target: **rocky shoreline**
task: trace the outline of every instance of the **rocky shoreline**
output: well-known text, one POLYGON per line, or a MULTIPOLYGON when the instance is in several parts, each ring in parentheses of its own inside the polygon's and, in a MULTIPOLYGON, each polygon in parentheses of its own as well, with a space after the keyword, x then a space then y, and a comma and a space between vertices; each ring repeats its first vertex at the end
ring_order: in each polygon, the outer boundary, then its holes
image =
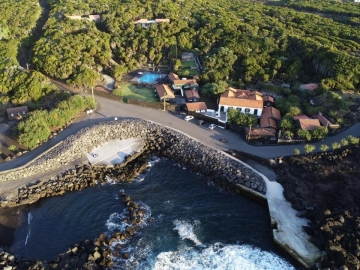
POLYGON ((311 242, 321 250, 324 251, 320 269, 344 269, 355 270, 360 269, 360 170, 359 162, 360 158, 360 145, 353 145, 353 146, 329 152, 288 157, 283 158, 283 164, 278 164, 275 168, 277 175, 277 181, 283 185, 285 198, 292 203, 292 207, 299 211, 299 215, 308 219, 311 222, 303 228, 311 237, 311 242))
POLYGON ((60 255, 52 261, 47 262, 45 261, 29 260, 13 254, 6 249, 0 247, 0 265, 1 269, 8 270, 17 269, 21 270, 40 269, 94 269, 107 269, 112 267, 118 258, 129 259, 129 254, 122 250, 123 244, 134 236, 141 228, 140 224, 143 222, 146 216, 146 209, 139 205, 123 192, 121 192, 120 197, 123 204, 127 206, 126 211, 127 214, 123 221, 126 225, 123 231, 116 232, 111 235, 100 234, 99 237, 92 240, 86 240, 72 246, 64 253, 60 255))
MULTIPOLYGON (((123 163, 113 166, 101 166, 79 165, 74 168, 45 180, 33 182, 21 187, 12 194, 1 198, 0 207, 13 207, 30 204, 46 197, 62 195, 66 192, 79 190, 109 181, 130 181, 147 166, 147 158, 154 155, 167 158, 181 164, 196 173, 200 173, 226 190, 236 193, 249 193, 265 201, 266 185, 262 178, 252 170, 241 163, 224 154, 209 148, 181 133, 153 123, 141 120, 127 120, 101 123, 83 130, 51 149, 31 163, 21 168, 0 173, 0 183, 42 173, 56 169, 77 159, 102 143, 115 139, 140 138, 144 140, 144 146, 142 150, 131 156, 127 156, 123 163)), ((5 270, 16 269, 44 269, 45 264, 52 269, 62 269, 66 266, 82 265, 87 269, 104 269, 112 263, 107 257, 116 256, 127 256, 121 253, 121 245, 115 254, 110 254, 107 249, 113 240, 101 236, 102 241, 97 240, 84 242, 74 246, 51 263, 30 261, 13 256, 3 250, 1 252, 4 261, 0 261, 0 266, 6 266, 5 270), (86 250, 96 250, 100 255, 89 252, 86 250), (81 263, 89 263, 87 266, 81 263)), ((133 214, 137 208, 127 200, 133 214)), ((123 238, 122 234, 113 236, 113 238, 119 239, 123 238)), ((138 222, 140 217, 136 216, 135 222, 138 222)), ((129 220, 132 224, 134 221, 131 217, 129 220)), ((126 233, 135 233, 130 230, 126 233)))

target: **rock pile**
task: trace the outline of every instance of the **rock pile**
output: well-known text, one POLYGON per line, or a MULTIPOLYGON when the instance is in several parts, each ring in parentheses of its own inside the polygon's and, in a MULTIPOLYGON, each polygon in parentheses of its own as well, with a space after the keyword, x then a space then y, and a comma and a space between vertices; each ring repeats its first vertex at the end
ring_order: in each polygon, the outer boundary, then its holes
POLYGON ((353 145, 349 147, 330 152, 311 154, 304 156, 297 156, 284 158, 284 163, 276 167, 277 179, 284 187, 284 195, 286 199, 292 203, 292 207, 300 212, 300 217, 305 217, 310 220, 309 224, 303 228, 311 237, 311 242, 320 249, 324 251, 324 255, 321 264, 321 269, 360 269, 360 199, 359 195, 360 191, 360 169, 359 165, 360 153, 360 145, 353 145))
POLYGON ((4 249, 0 247, 0 268, 6 270, 20 270, 51 269, 105 269, 111 268, 114 263, 114 259, 120 257, 125 259, 129 258, 129 254, 123 251, 122 250, 122 243, 132 238, 141 227, 141 225, 147 215, 146 209, 141 207, 122 191, 121 193, 122 202, 127 206, 127 216, 123 222, 128 224, 123 232, 115 232, 109 236, 103 233, 99 235, 99 237, 92 240, 86 240, 71 246, 65 253, 61 254, 53 261, 46 262, 23 259, 19 256, 15 256, 8 252, 4 249))

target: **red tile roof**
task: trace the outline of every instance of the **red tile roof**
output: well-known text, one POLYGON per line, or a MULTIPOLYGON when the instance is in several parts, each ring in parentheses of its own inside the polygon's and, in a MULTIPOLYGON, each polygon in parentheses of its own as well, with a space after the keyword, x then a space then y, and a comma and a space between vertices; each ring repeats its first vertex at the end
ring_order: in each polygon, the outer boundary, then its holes
POLYGON ((296 115, 298 116, 293 116, 294 121, 295 120, 304 119, 312 119, 305 115, 296 115))
POLYGON ((186 80, 175 80, 172 82, 176 85, 181 85, 192 84, 190 85, 196 84, 197 86, 197 81, 193 79, 188 79, 186 80))
POLYGON ((175 97, 174 93, 173 93, 168 85, 162 84, 160 85, 156 85, 156 90, 161 101, 165 95, 166 97, 167 98, 175 98, 175 97))
POLYGON ((275 129, 277 129, 277 126, 276 121, 271 118, 267 117, 263 117, 263 115, 260 119, 260 127, 264 128, 271 127, 275 129))
POLYGON ((262 97, 263 99, 263 101, 267 101, 274 102, 274 98, 272 96, 266 95, 262 97))
POLYGON ((333 124, 326 118, 322 115, 318 114, 319 115, 314 115, 313 117, 318 119, 323 126, 333 128, 337 128, 340 126, 337 124, 333 124))
POLYGON ((239 89, 235 89, 231 87, 230 87, 226 89, 224 93, 221 94, 221 97, 227 97, 238 98, 247 99, 258 100, 262 100, 262 93, 255 91, 245 90, 239 89))
POLYGON ((318 84, 314 83, 310 83, 308 84, 304 84, 300 85, 300 89, 312 91, 317 89, 318 88, 318 84))
POLYGON ((191 103, 186 103, 186 106, 188 110, 189 111, 206 110, 207 110, 207 107, 205 103, 203 102, 195 102, 191 103))
POLYGON ((279 110, 275 108, 270 106, 271 107, 265 107, 262 112, 262 117, 267 118, 273 118, 280 121, 281 119, 281 115, 279 110))
POLYGON ((179 76, 178 75, 173 73, 169 73, 168 78, 173 82, 176 80, 180 80, 179 76))
POLYGON ((251 139, 252 136, 257 137, 272 137, 276 136, 276 130, 275 130, 272 128, 256 128, 252 127, 250 133, 250 129, 249 127, 245 127, 245 133, 248 137, 249 134, 251 139))
POLYGON ((199 94, 197 90, 186 90, 185 93, 186 97, 189 98, 196 97, 194 98, 199 98, 199 94))
POLYGON ((263 102, 262 100, 258 100, 244 99, 239 98, 223 97, 221 96, 219 101, 219 105, 235 106, 249 108, 262 109, 263 107, 263 102))
POLYGON ((320 127, 320 123, 318 119, 298 119, 300 126, 301 129, 304 130, 312 130, 318 127, 320 127))

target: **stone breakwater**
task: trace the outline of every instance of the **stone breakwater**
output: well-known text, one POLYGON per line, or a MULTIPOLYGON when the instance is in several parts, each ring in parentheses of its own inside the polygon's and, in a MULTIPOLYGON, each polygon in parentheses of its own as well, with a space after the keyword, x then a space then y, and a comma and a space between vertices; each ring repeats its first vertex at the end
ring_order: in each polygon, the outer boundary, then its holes
POLYGON ((129 259, 129 254, 123 250, 123 245, 136 234, 137 231, 141 229, 141 223, 144 222, 147 216, 147 210, 139 205, 123 192, 121 192, 120 195, 121 200, 126 206, 126 214, 123 221, 125 225, 123 230, 115 232, 110 235, 100 234, 99 237, 92 240, 86 240, 72 246, 64 253, 59 255, 55 260, 47 262, 28 260, 12 254, 5 249, 0 248, 0 268, 6 270, 19 269, 19 270, 38 269, 110 269, 118 258, 129 259))
MULTIPOLYGON (((191 171, 201 173, 223 186, 229 187, 236 192, 249 191, 265 199, 266 189, 266 184, 258 174, 224 153, 214 150, 189 137, 182 133, 148 121, 136 119, 119 121, 108 121, 83 129, 52 148, 32 162, 22 167, 0 173, 0 182, 11 181, 32 177, 56 170, 83 157, 97 147, 109 141, 120 139, 140 138, 145 142, 142 152, 136 154, 134 158, 142 154, 143 156, 156 155, 169 158, 176 162, 180 163, 191 171)), ((94 184, 98 181, 102 181, 108 177, 118 177, 122 173, 112 172, 110 168, 96 169, 84 166, 80 168, 76 168, 47 181, 40 181, 22 188, 12 195, 5 198, 0 202, 2 207, 30 203, 44 197, 63 194, 65 191, 78 190, 94 184)))

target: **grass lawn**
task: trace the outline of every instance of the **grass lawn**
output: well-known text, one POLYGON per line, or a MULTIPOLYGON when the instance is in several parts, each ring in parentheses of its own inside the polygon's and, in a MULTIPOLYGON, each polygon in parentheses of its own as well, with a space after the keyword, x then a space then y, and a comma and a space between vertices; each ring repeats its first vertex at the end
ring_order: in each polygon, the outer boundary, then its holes
POLYGON ((181 61, 181 65, 184 67, 192 67, 192 66, 196 67, 196 65, 195 61, 181 61))
POLYGON ((119 86, 122 91, 122 96, 127 98, 130 99, 152 102, 159 102, 158 98, 155 98, 156 91, 154 93, 154 89, 150 89, 145 87, 139 88, 137 88, 135 84, 125 83, 121 83, 119 86))

